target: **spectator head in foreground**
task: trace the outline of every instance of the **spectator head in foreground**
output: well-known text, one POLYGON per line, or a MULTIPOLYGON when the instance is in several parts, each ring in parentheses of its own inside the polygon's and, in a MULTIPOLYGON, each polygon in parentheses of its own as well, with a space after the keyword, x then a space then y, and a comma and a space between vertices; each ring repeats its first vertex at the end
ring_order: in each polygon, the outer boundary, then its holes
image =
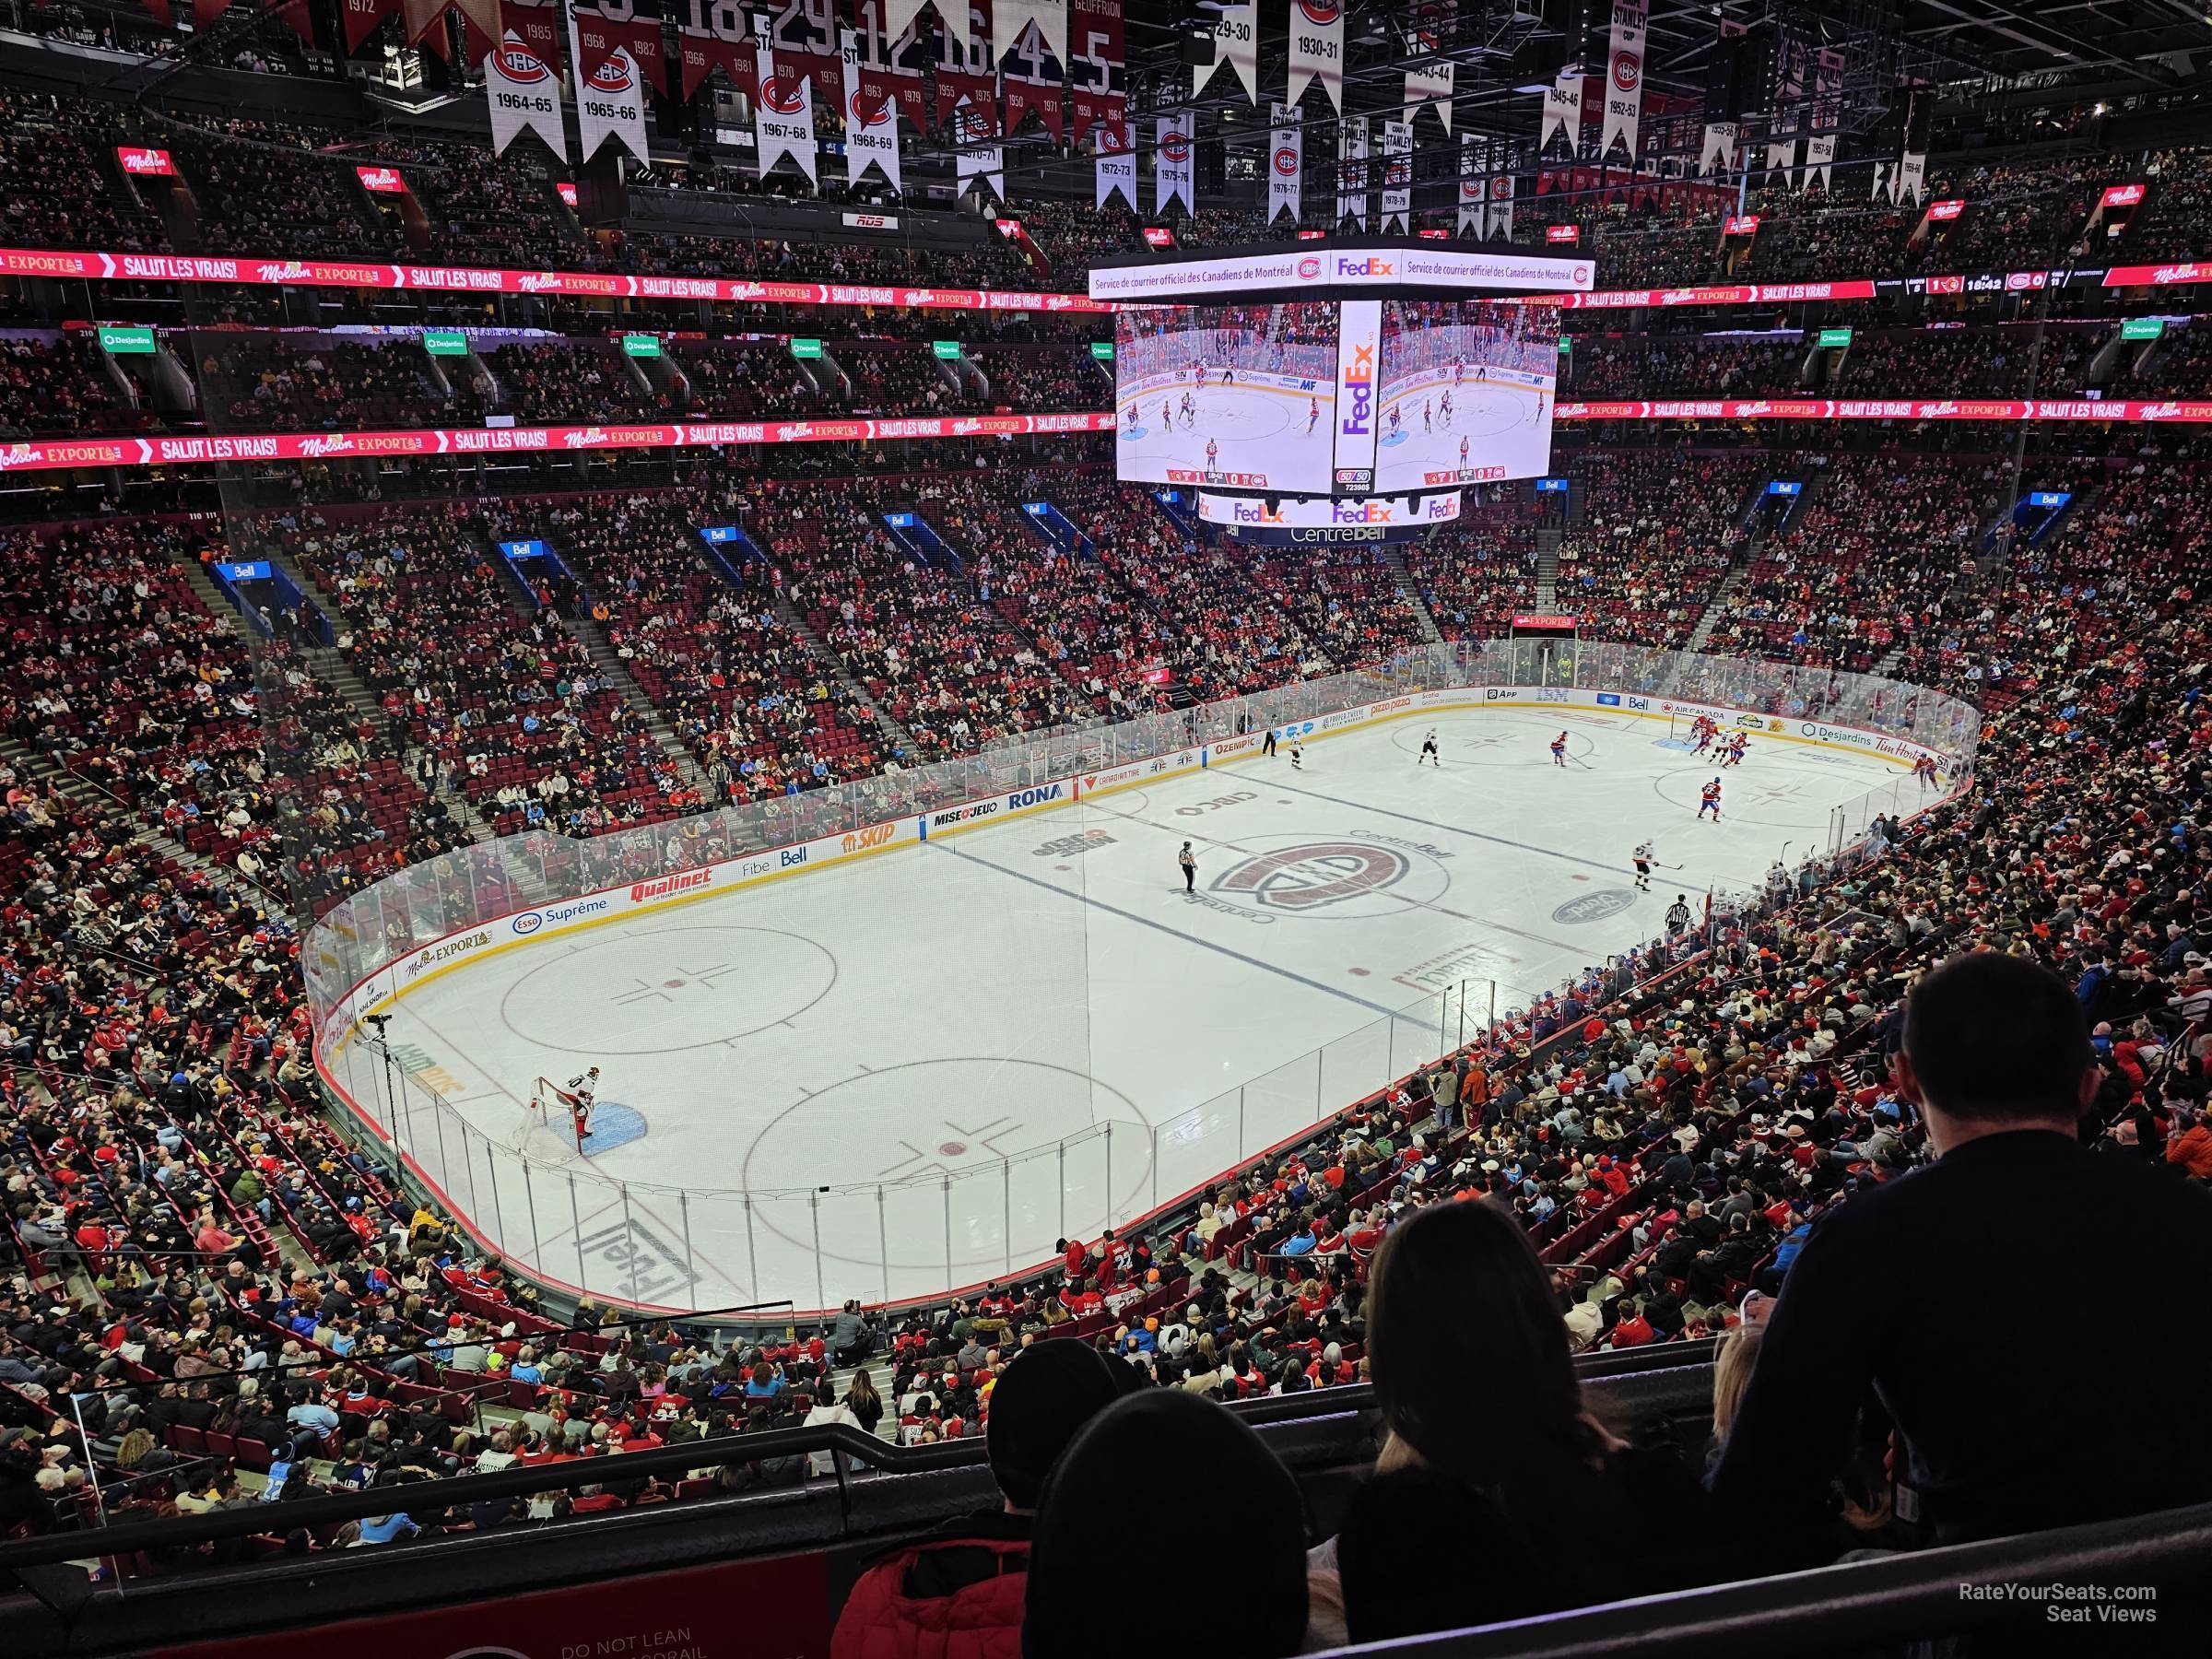
POLYGON ((1088 1424, 1053 1470, 1041 1495, 1028 1579, 1022 1652, 1031 1659, 1127 1659, 1131 1636, 1125 1621, 1111 1616, 1112 1592, 1101 1597, 1101 1587, 1172 1585, 1196 1573, 1233 1593, 1240 1611, 1234 1647, 1241 1659, 1274 1659, 1301 1652, 1308 1626, 1304 1511, 1298 1485, 1253 1430, 1223 1407, 1184 1390, 1161 1390, 1126 1396, 1088 1424), (1205 1549, 1194 1553, 1190 1529, 1160 1524, 1157 1506, 1162 1494, 1186 1488, 1194 1477, 1209 1489, 1205 1549))
POLYGON ((943 1651, 1006 1659, 1020 1653, 1026 1578, 1040 1493, 1058 1458, 1087 1423, 1122 1395, 1119 1373, 1131 1369, 1112 1364, 1087 1343, 1065 1339, 1025 1348, 1006 1366, 994 1388, 987 1430, 990 1462, 1004 1499, 1002 1506, 952 1518, 922 1540, 896 1546, 873 1560, 849 1594, 833 1635, 832 1658, 943 1651))
POLYGON ((1010 1513, 1034 1513, 1044 1484, 1057 1458, 1087 1423, 1122 1395, 1112 1365, 1088 1343, 1065 1340, 1037 1345, 1018 1352, 994 1385, 986 1430, 990 1465, 1010 1513))
POLYGON ((2212 1195, 2147 1163, 2083 1146, 2077 1126, 2100 1080, 2080 1005, 2055 973, 2017 958, 1980 953, 1953 959, 1920 981, 1908 998, 1899 1086, 1925 1108, 1937 1161, 1862 1189, 1818 1218, 1785 1275, 1712 1480, 1713 1500, 1750 1566, 1764 1570, 1830 1559, 1840 1549, 1834 1482, 1848 1465, 1865 1402, 1878 1397, 1901 1442, 1897 1479, 1915 1491, 1935 1541, 1949 1544, 2132 1514, 2212 1499, 2212 1416, 2194 1406, 2212 1371, 2212 1324, 2176 1311, 2198 1305, 2212 1277, 2212 1195), (2002 1287, 2033 1287, 2032 1316, 2002 1287))
POLYGON ((1954 958, 1918 982, 1907 998, 1898 1078, 1900 1093, 1924 1110, 1937 1154, 1983 1135, 2039 1127, 2070 1135, 2097 1093, 2101 1076, 2079 1000, 2054 973, 2025 959, 1986 952, 1954 958))
MULTIPOLYGON (((1695 1479, 1671 1451, 1634 1448, 1613 1435, 1583 1406, 1566 1324, 1546 1271, 1515 1212, 1488 1201, 1430 1206, 1396 1225, 1377 1252, 1369 1302, 1368 1357, 1381 1410, 1392 1435, 1383 1467, 1418 1466, 1457 1484, 1465 1499, 1455 1509, 1425 1486, 1406 1494, 1416 1508, 1425 1501, 1459 1515, 1455 1537, 1442 1543, 1465 1603, 1536 1611, 1679 1586, 1705 1576, 1697 1521, 1703 1507, 1695 1479), (1554 1564, 1540 1582, 1527 1577, 1529 1559, 1554 1564)), ((1387 1549, 1363 1554, 1348 1533, 1342 1540, 1345 1604, 1356 1641, 1418 1627, 1362 1620, 1359 1607, 1377 1608, 1389 1589, 1359 1582, 1362 1559, 1383 1563, 1387 1549)))

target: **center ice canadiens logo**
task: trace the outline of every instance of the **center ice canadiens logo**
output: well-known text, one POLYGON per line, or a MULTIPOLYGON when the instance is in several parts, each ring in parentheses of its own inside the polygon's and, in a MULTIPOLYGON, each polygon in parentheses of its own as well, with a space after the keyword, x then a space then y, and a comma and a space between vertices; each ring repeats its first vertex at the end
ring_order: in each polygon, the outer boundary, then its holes
POLYGON ((1411 862, 1400 852, 1351 841, 1333 841, 1294 845, 1243 861, 1211 883, 1214 892, 1242 899, 1272 910, 1308 914, 1348 899, 1394 886, 1407 875, 1411 862))

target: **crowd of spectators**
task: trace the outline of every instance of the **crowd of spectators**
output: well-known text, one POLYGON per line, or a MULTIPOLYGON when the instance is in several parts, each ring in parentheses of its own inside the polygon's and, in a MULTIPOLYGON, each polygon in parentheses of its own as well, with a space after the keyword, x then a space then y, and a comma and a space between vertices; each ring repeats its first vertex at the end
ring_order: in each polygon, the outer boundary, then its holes
POLYGON ((111 377, 92 334, 77 331, 57 336, 23 334, 0 337, 0 407, 8 411, 0 423, 19 435, 144 429, 159 423, 149 406, 133 402, 111 377))
POLYGON ((317 150, 327 135, 283 124, 236 116, 206 124, 164 129, 167 143, 192 193, 196 253, 388 257, 398 250, 394 230, 365 194, 350 160, 317 150))
POLYGON ((735 518, 742 500, 700 488, 659 496, 588 496, 560 502, 546 511, 543 524, 588 591, 587 604, 626 671, 665 714, 706 776, 714 804, 762 799, 873 773, 883 757, 871 714, 832 674, 779 610, 774 582, 765 563, 741 555, 720 571, 710 567, 697 526, 735 518))
POLYGON ((366 343, 329 336, 275 334, 256 329, 194 333, 187 348, 198 358, 198 380, 204 415, 214 429, 224 430, 325 429, 335 430, 439 425, 449 410, 429 379, 424 354, 415 340, 366 343))
POLYGON ((1838 456, 1806 483, 1808 498, 1759 548, 1741 586, 1732 591, 1719 607, 1707 647, 1723 653, 1827 665, 1854 672, 1870 672, 1896 644, 1940 633, 1952 587, 1974 572, 1983 531, 2008 503, 2002 497, 2008 469, 1994 463, 1950 463, 1929 458, 1838 456))
POLYGON ((1577 508, 1559 547, 1557 590, 1563 608, 1583 618, 1606 637, 1677 649, 1687 641, 1734 559, 1751 490, 1767 474, 1766 459, 1755 454, 1661 452, 1586 453, 1570 475, 1577 508))
POLYGON ((113 151, 124 135, 118 109, 96 101, 0 90, 0 228, 12 246, 152 251, 166 250, 169 241, 159 221, 123 192, 115 179, 113 151))

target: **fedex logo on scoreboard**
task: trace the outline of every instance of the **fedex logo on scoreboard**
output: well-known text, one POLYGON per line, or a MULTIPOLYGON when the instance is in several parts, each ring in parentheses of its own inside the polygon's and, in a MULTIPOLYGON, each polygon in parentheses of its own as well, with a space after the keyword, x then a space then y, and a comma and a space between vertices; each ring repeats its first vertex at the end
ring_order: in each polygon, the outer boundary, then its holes
POLYGON ((1347 469, 1366 469, 1371 478, 1375 464, 1378 432, 1377 383, 1382 303, 1371 300, 1346 300, 1340 305, 1335 401, 1336 427, 1334 464, 1340 476, 1347 469))

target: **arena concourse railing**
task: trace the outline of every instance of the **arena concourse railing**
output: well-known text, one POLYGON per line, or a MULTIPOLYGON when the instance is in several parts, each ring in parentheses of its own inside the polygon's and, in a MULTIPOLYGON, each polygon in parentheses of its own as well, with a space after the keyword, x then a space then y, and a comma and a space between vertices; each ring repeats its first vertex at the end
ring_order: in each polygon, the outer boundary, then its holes
POLYGON ((1825 841, 1792 851, 1796 868, 1755 891, 1709 893, 1703 926, 1717 931, 1783 906, 1829 871, 1887 844, 1876 820, 1901 822, 1954 795, 1971 778, 1981 715, 1958 699, 1900 682, 1821 668, 1606 644, 1494 639, 1429 645, 1368 669, 1124 723, 1042 730, 960 759, 582 841, 539 831, 470 846, 365 888, 334 907, 307 935, 301 955, 322 1078, 349 1128, 446 1202, 481 1246, 559 1293, 671 1312, 783 1299, 825 1309, 853 1294, 888 1303, 931 1299, 1035 1268, 1053 1256, 1055 1241, 1157 1218, 1411 1072, 1516 1021, 1554 987, 1450 977, 1402 1007, 1257 1076, 1188 1101, 1155 1101, 1159 1121, 1110 1117, 1051 1143, 955 1173, 861 1182, 739 1188, 622 1182, 577 1154, 551 1126, 486 1127, 434 1090, 372 1028, 377 1012, 441 965, 573 918, 577 908, 631 909, 720 884, 847 858, 964 818, 960 805, 995 802, 1009 810, 1109 786, 1170 774, 1290 727, 1323 740, 1332 732, 1483 693, 1523 707, 1553 701, 1595 716, 1672 721, 1700 708, 1771 735, 1888 755, 1897 778, 1831 810, 1825 841), (1934 788, 1908 770, 1920 750, 1936 759, 1943 782, 1934 788), (811 1256, 811 1282, 791 1283, 791 1262, 811 1256), (533 905, 520 897, 524 877, 549 895, 533 905), (927 1260, 915 1261, 912 1240, 932 1240, 927 1260), (764 1242, 784 1265, 760 1267, 764 1242))

